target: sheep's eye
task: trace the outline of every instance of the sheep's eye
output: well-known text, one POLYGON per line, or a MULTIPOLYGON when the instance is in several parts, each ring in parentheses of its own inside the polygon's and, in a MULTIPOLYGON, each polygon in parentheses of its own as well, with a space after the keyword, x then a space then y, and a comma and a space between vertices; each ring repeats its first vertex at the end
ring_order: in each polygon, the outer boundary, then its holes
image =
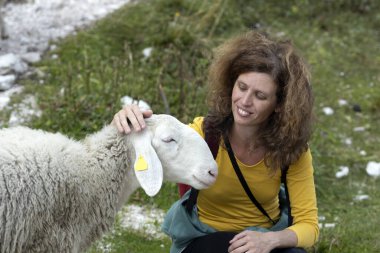
POLYGON ((176 142, 176 140, 170 137, 166 137, 168 138, 164 138, 163 141, 163 142, 168 143, 172 142, 176 142))

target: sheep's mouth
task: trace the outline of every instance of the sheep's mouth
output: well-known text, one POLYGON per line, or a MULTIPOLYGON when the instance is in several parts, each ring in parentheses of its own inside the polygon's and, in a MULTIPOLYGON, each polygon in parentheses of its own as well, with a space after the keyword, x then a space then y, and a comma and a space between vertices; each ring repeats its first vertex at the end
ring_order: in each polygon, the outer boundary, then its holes
POLYGON ((201 186, 202 187, 206 188, 210 186, 212 183, 208 183, 203 181, 203 180, 198 179, 197 177, 193 175, 193 177, 201 186))

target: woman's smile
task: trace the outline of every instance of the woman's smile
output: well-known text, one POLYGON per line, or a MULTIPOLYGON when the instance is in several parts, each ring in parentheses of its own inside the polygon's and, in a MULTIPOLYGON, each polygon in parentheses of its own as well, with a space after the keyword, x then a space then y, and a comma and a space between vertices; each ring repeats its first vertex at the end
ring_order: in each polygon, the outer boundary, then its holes
POLYGON ((258 125, 266 121, 276 108, 277 102, 276 94, 277 86, 269 74, 257 72, 250 72, 239 75, 234 85, 232 92, 232 109, 235 125, 253 126, 258 125))
POLYGON ((240 114, 239 115, 243 117, 247 117, 251 115, 252 113, 248 111, 241 108, 242 107, 237 106, 238 110, 236 111, 240 114))

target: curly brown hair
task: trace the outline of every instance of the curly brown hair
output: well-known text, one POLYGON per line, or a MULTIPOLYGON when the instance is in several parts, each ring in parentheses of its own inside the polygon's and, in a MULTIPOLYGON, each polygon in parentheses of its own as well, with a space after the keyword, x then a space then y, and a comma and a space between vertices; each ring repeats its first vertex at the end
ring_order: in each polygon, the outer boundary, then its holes
POLYGON ((306 62, 298 55, 290 41, 276 41, 263 34, 251 30, 226 42, 216 50, 215 58, 209 69, 209 89, 208 100, 209 110, 204 120, 203 128, 205 132, 221 134, 227 134, 230 130, 233 123, 231 104, 232 89, 239 75, 249 72, 257 72, 269 74, 277 84, 277 109, 261 127, 258 135, 254 138, 259 141, 255 143, 265 147, 267 151, 264 160, 266 165, 274 172, 278 169, 293 164, 308 147, 307 143, 311 135, 314 116, 312 110, 314 100, 310 83, 310 74, 306 62))

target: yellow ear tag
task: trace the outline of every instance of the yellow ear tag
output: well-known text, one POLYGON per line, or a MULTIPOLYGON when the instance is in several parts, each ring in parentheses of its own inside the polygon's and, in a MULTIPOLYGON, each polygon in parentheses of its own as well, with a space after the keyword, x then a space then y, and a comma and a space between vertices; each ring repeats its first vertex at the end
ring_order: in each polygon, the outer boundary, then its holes
POLYGON ((137 171, 141 171, 146 170, 148 169, 148 165, 146 161, 142 155, 139 155, 139 156, 136 162, 135 163, 134 169, 137 171))

